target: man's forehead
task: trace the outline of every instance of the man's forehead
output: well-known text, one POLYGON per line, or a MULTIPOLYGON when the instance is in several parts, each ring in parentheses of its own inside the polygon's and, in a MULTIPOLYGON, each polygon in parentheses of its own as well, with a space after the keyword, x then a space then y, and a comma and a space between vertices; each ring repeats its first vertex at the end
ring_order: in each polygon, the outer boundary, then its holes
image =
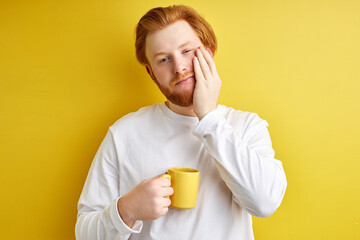
POLYGON ((165 52, 184 47, 193 43, 195 44, 202 43, 198 37, 195 32, 189 24, 186 21, 182 20, 174 23, 168 26, 163 29, 152 32, 149 33, 146 40, 146 49, 147 54, 152 55, 152 56, 157 55, 162 52, 165 52))

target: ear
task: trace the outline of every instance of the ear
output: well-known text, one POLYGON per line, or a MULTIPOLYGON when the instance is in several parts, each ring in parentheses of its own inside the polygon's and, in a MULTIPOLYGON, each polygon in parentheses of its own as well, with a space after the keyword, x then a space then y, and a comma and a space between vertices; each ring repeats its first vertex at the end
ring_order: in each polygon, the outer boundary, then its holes
POLYGON ((155 77, 152 71, 150 66, 148 64, 144 65, 146 66, 147 73, 149 74, 153 81, 155 81, 155 77))

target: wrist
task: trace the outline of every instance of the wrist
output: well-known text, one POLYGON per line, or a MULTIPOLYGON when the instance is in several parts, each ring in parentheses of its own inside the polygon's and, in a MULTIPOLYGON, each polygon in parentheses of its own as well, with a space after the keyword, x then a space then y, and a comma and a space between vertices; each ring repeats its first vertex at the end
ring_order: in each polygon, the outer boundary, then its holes
POLYGON ((117 206, 119 215, 125 224, 130 228, 132 228, 135 222, 135 220, 132 216, 131 213, 128 208, 126 203, 126 199, 123 198, 125 197, 121 197, 118 199, 117 206))
POLYGON ((199 121, 204 117, 206 116, 208 112, 200 114, 197 115, 197 116, 199 120, 199 121))
POLYGON ((196 114, 199 120, 199 121, 209 113, 212 111, 217 109, 217 104, 216 106, 205 111, 203 111, 199 113, 196 114))

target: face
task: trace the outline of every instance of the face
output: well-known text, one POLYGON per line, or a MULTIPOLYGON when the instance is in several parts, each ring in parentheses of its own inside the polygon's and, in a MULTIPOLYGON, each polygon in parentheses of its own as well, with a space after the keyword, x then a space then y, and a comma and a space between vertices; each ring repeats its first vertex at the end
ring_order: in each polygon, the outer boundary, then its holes
POLYGON ((163 29, 149 33, 146 39, 146 56, 149 62, 146 66, 148 72, 166 98, 173 103, 180 106, 185 107, 191 106, 192 102, 195 85, 195 79, 193 65, 193 59, 195 56, 195 51, 199 46, 204 46, 192 28, 186 21, 180 20, 170 25, 163 29))

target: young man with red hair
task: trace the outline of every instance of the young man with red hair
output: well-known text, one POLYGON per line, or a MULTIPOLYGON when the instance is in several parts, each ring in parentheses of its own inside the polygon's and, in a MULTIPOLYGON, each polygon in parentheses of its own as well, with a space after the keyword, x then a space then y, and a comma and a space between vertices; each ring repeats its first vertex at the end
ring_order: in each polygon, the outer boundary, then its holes
POLYGON ((268 217, 280 206, 287 184, 281 161, 275 159, 266 122, 253 113, 237 111, 217 103, 221 85, 213 57, 216 47, 215 35, 209 24, 193 9, 185 6, 171 6, 164 8, 155 8, 146 13, 139 21, 136 31, 136 52, 139 62, 145 65, 146 71, 169 101, 143 108, 120 119, 110 128, 94 159, 78 204, 78 217, 76 227, 76 237, 80 239, 253 239, 251 215, 259 217, 268 217), (173 194, 170 181, 161 175, 170 167, 176 166, 194 168, 201 171, 197 206, 192 209, 181 209, 169 208, 170 201, 167 197, 173 194))

